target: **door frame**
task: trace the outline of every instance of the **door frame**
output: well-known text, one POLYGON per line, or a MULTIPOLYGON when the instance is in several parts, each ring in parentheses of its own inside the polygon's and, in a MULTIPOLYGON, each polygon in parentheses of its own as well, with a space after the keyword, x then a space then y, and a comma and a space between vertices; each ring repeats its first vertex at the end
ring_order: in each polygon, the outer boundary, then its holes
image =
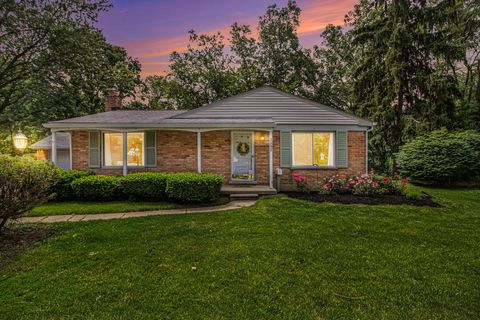
POLYGON ((251 183, 256 181, 255 162, 255 131, 251 130, 246 131, 244 130, 242 131, 231 131, 230 144, 231 144, 230 148, 231 154, 231 164, 230 181, 241 182, 245 182, 246 184, 251 183), (234 166, 233 162, 234 150, 234 141, 233 136, 238 133, 251 134, 251 143, 252 147, 251 154, 251 161, 253 174, 253 178, 250 180, 238 179, 234 179, 233 176, 233 170, 234 166))

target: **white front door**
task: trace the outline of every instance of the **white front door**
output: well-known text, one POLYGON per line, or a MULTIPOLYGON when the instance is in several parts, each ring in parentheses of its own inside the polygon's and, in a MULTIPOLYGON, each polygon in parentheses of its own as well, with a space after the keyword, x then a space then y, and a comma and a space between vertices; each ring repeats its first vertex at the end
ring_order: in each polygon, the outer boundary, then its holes
POLYGON ((231 142, 232 170, 232 180, 249 181, 254 181, 254 155, 253 132, 232 132, 231 142))

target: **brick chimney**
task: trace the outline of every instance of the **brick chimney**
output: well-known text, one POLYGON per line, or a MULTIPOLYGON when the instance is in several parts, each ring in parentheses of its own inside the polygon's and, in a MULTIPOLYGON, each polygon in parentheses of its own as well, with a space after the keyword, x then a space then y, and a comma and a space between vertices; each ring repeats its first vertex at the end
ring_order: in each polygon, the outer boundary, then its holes
POLYGON ((105 99, 105 112, 111 111, 115 111, 121 109, 122 101, 123 100, 119 97, 118 92, 116 89, 108 89, 107 92, 105 99))

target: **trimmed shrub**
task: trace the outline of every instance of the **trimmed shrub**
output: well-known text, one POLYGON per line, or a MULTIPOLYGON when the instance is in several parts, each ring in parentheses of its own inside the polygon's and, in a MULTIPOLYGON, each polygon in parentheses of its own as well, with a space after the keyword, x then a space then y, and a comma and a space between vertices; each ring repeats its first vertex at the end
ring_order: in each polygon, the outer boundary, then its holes
POLYGON ((93 171, 83 170, 59 170, 57 176, 56 174, 55 181, 53 187, 53 191, 56 195, 56 200, 70 200, 75 199, 75 194, 72 188, 72 182, 82 177, 94 175, 95 174, 93 171))
POLYGON ((463 131, 449 132, 445 130, 439 130, 417 138, 401 147, 400 151, 397 156, 398 167, 401 174, 407 176, 412 180, 425 183, 433 183, 450 184, 454 182, 478 180, 480 177, 480 133, 473 131, 463 131))
POLYGON ((168 174, 164 173, 158 173, 150 172, 148 173, 137 173, 128 175, 124 177, 120 180, 120 184, 125 195, 127 195, 130 199, 137 200, 158 201, 166 199, 166 191, 167 178, 168 174))
POLYGON ((167 177, 166 193, 168 197, 177 201, 195 203, 202 202, 209 202, 215 200, 220 194, 222 183, 222 176, 215 174, 182 173, 177 173, 173 174, 169 174, 167 177))
POLYGON ((51 196, 52 187, 56 173, 56 167, 47 162, 36 160, 26 157, 15 157, 4 155, 0 155, 0 232, 8 219, 12 219, 40 204, 47 201, 51 196))
POLYGON ((118 199, 123 196, 122 190, 120 186, 120 182, 123 177, 119 177, 99 175, 91 175, 89 176, 82 177, 73 181, 71 185, 73 190, 76 197, 81 200, 92 201, 106 201, 118 199))

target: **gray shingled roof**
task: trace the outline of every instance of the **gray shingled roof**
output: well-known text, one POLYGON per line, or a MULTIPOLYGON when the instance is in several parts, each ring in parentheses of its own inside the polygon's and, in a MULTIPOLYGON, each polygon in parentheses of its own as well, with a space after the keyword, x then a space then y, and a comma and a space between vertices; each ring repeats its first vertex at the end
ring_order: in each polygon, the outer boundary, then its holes
MULTIPOLYGON (((58 132, 56 134, 56 139, 57 149, 69 149, 70 142, 68 133, 58 132)), ((30 148, 35 149, 51 149, 52 140, 52 136, 50 135, 38 141, 30 146, 30 148)))
POLYGON ((173 116, 173 118, 180 119, 219 118, 225 117, 232 118, 239 118, 250 117, 254 118, 263 117, 271 117, 276 124, 330 124, 353 125, 371 126, 372 122, 315 102, 290 94, 269 86, 264 86, 245 93, 230 97, 200 108, 173 116))
POLYGON ((118 110, 116 111, 112 111, 88 115, 86 116, 71 118, 63 120, 51 122, 52 123, 62 123, 66 124, 73 123, 112 123, 151 123, 160 122, 160 121, 185 112, 185 110, 118 110))
POLYGON ((264 86, 244 93, 230 97, 190 111, 180 110, 120 110, 95 114, 46 123, 44 127, 53 128, 118 128, 151 127, 169 127, 173 128, 190 127, 246 127, 250 126, 263 127, 273 127, 278 124, 299 125, 307 124, 320 125, 355 125, 369 127, 373 125, 371 121, 359 118, 352 115, 300 97, 286 93, 269 86, 264 86))

